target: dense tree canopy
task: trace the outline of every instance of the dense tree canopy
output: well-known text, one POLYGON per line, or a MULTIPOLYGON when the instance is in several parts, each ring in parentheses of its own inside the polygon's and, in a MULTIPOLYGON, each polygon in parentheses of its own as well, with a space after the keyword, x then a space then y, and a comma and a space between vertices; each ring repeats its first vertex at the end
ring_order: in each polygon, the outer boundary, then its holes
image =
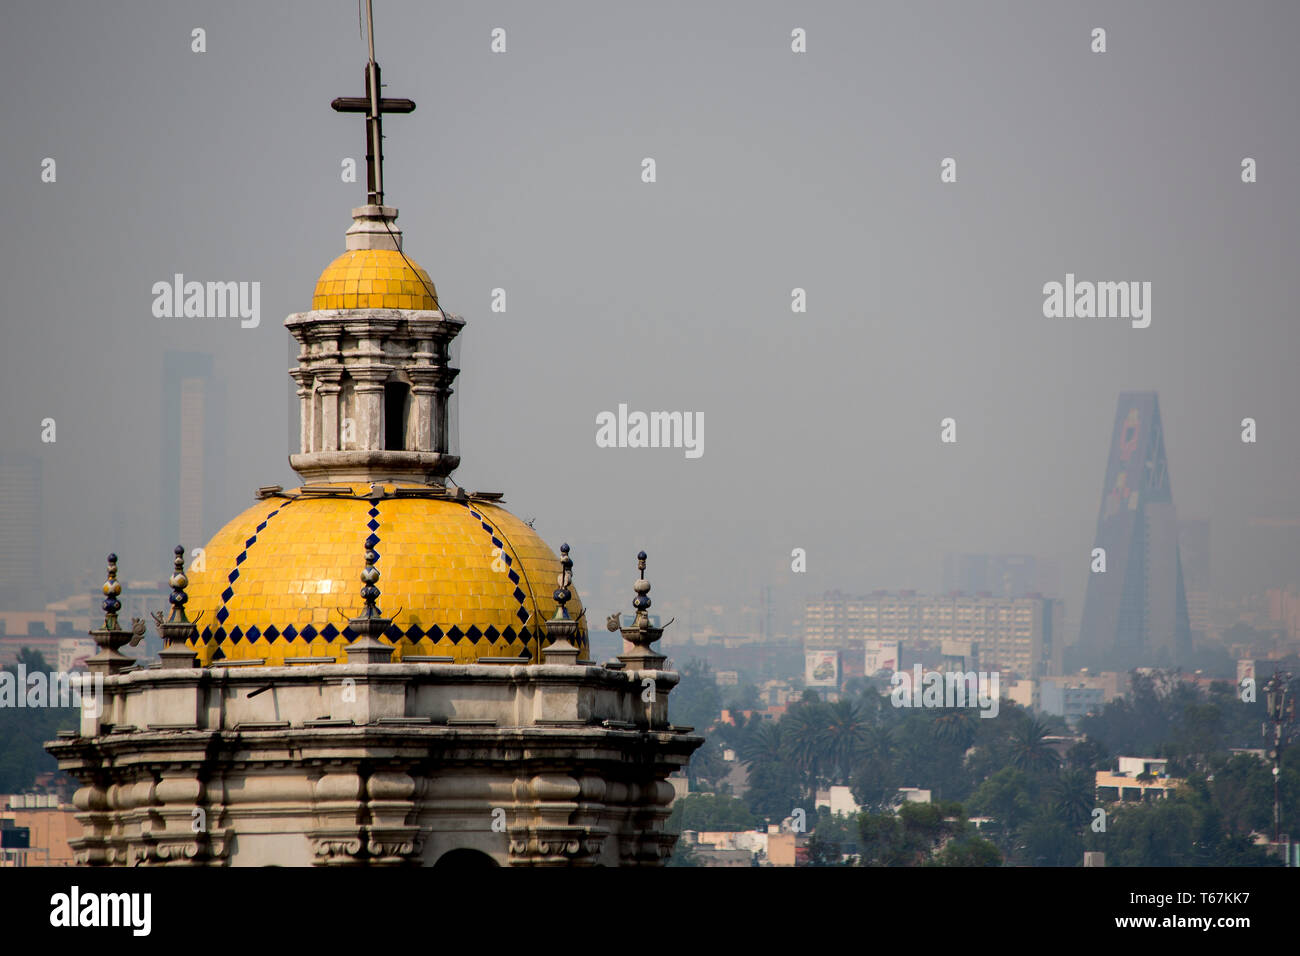
MULTIPOLYGON (((57 763, 43 748, 43 743, 54 738, 59 730, 76 729, 79 714, 75 708, 1 706, 0 711, 0 793, 17 793, 33 787, 37 774, 57 769, 57 763)), ((18 661, 29 675, 38 673, 48 675, 51 669, 40 653, 24 648, 19 652, 18 661)), ((17 693, 24 692, 17 685, 18 665, 14 664, 0 669, 13 675, 10 679, 17 693)))
MULTIPOLYGON (((690 666, 672 700, 676 721, 689 722, 678 710, 677 694, 685 691, 683 709, 700 731, 734 749, 750 775, 742 802, 756 823, 778 823, 804 807, 814 831, 808 850, 813 865, 1022 865, 1079 866, 1085 850, 1105 851, 1108 865, 1265 865, 1272 862, 1255 843, 1258 834, 1272 833, 1272 768, 1254 755, 1230 750, 1259 746, 1263 708, 1241 700, 1233 683, 1220 682, 1205 690, 1171 672, 1133 673, 1129 692, 1079 723, 1080 742, 1055 739, 1069 732, 1061 719, 1033 715, 1007 699, 993 718, 974 708, 897 707, 877 682, 862 680, 836 702, 825 702, 811 690, 790 705, 781 721, 738 718, 733 726, 716 726, 718 694, 707 666, 690 666), (1166 758, 1170 773, 1186 781, 1166 798, 1144 803, 1104 803, 1096 794, 1095 773, 1115 770, 1118 755, 1166 758), (863 811, 852 822, 813 811, 817 788, 847 784, 863 811), (898 803, 901 786, 930 790, 934 805, 898 803)), ((1283 832, 1300 833, 1300 749, 1285 750, 1280 782, 1283 832)), ((706 746, 697 755, 697 782, 716 774, 716 754, 706 746)))

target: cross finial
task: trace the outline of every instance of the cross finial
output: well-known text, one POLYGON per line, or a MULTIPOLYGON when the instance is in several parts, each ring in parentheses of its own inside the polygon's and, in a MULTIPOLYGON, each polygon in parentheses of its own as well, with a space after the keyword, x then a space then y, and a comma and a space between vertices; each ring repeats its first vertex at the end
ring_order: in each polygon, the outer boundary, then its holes
POLYGON ((383 206, 382 147, 382 114, 387 113, 409 113, 415 110, 416 105, 412 100, 381 97, 380 69, 375 59, 372 0, 367 0, 367 33, 369 40, 369 59, 365 68, 365 83, 366 95, 362 97, 340 97, 333 100, 331 106, 335 111, 365 113, 366 120, 367 204, 383 206))

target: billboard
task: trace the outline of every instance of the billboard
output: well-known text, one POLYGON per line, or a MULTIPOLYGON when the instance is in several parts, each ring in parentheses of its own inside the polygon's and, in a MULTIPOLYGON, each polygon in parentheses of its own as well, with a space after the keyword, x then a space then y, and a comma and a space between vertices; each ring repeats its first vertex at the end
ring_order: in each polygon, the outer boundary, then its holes
POLYGON ((66 638, 59 641, 58 652, 58 670, 62 672, 70 672, 76 670, 82 671, 86 670, 86 660, 97 652, 98 648, 92 640, 79 638, 66 638))
POLYGON ((809 687, 824 687, 837 688, 839 683, 839 652, 834 650, 811 650, 805 652, 805 684, 809 687))
POLYGON ((881 670, 893 672, 901 668, 901 644, 897 641, 891 641, 868 639, 865 642, 865 657, 864 670, 867 677, 872 676, 881 670))

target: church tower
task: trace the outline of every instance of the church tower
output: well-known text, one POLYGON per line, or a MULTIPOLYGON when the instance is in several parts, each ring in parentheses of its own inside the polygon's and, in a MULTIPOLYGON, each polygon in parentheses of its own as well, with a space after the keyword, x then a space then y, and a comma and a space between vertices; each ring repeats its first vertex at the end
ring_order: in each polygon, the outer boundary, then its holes
POLYGON ((300 401, 300 450, 289 458, 291 466, 308 482, 400 480, 441 486, 460 461, 450 443, 449 399, 458 370, 450 365, 451 345, 465 321, 440 310, 434 285, 426 272, 405 255, 395 207, 369 204, 352 210, 353 224, 346 232, 346 251, 326 267, 315 286, 311 311, 292 315, 285 323, 300 345, 297 367, 291 371, 300 401))
POLYGON ((92 865, 333 866, 660 866, 677 840, 665 828, 674 792, 668 780, 704 741, 668 719, 668 696, 680 678, 652 646, 663 633, 648 617, 647 555, 638 552, 631 627, 619 627, 627 653, 605 663, 592 662, 568 544, 557 555, 534 530, 504 508, 501 493, 470 493, 446 479, 459 462, 451 437, 452 344, 466 323, 441 309, 432 280, 404 251, 395 209, 384 204, 380 122, 384 113, 413 111, 411 101, 382 97, 372 35, 364 98, 336 98, 335 110, 366 114, 368 203, 354 210, 343 253, 322 271, 308 310, 285 322, 300 347, 294 370, 303 420, 298 451, 289 458, 303 485, 260 487, 255 503, 221 529, 187 570, 183 545, 172 556, 170 612, 153 615, 165 646, 158 666, 144 667, 122 651, 145 634, 144 621, 121 625, 117 555, 109 555, 103 626, 91 632, 101 649, 88 663, 103 689, 86 702, 80 727, 46 746, 81 786, 74 799, 84 833, 72 843, 78 863, 92 865))
POLYGON ((460 462, 450 444, 449 399, 458 370, 450 366, 450 346, 465 322, 440 310, 435 287, 424 269, 413 263, 403 250, 396 208, 384 205, 382 120, 385 113, 411 114, 417 106, 410 99, 382 97, 381 72, 374 55, 374 33, 367 30, 370 56, 364 71, 365 97, 337 97, 330 105, 338 112, 366 115, 367 203, 352 210, 353 223, 346 233, 346 250, 323 271, 313 293, 312 311, 291 315, 285 323, 300 345, 297 367, 291 373, 299 389, 301 430, 299 453, 290 457, 291 466, 308 482, 399 480, 439 485, 460 462))
MULTIPOLYGON (((373 59, 365 67, 365 97, 338 97, 330 104, 337 112, 365 114, 368 202, 353 210, 342 253, 325 267, 312 290, 311 310, 290 315, 284 323, 300 348, 291 373, 300 403, 299 448, 288 460, 304 482, 300 488, 263 487, 257 504, 226 525, 204 549, 202 567, 192 570, 191 608, 202 620, 196 644, 201 659, 277 664, 346 658, 353 637, 347 603, 367 550, 373 550, 395 615, 380 638, 395 647, 393 660, 444 658, 467 664, 486 658, 540 660, 546 639, 541 625, 556 609, 545 585, 560 571, 560 561, 533 529, 502 507, 502 493, 468 493, 447 479, 458 464, 450 399, 459 370, 452 365, 453 344, 466 322, 442 310, 431 276, 405 252, 396 208, 384 204, 381 117, 416 110, 412 100, 378 96, 380 71, 373 59)), ((588 631, 575 595, 576 646, 585 651, 588 631)))

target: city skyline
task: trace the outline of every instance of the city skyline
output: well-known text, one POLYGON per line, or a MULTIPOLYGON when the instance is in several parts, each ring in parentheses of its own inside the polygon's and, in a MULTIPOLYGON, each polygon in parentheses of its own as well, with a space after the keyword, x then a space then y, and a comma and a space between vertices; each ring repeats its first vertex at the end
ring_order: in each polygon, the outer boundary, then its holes
MULTIPOLYGON (((1161 5, 1108 13, 1114 49, 1091 54, 1084 25, 1054 10, 1027 8, 1010 31, 1003 16, 951 5, 936 49, 929 20, 898 6, 870 14, 847 5, 807 13, 811 53, 789 54, 790 10, 760 3, 739 20, 718 9, 664 5, 655 26, 630 31, 617 10, 510 7, 510 52, 491 54, 492 13, 456 3, 433 11, 393 2, 389 82, 422 105, 389 127, 388 191, 443 297, 467 320, 461 365, 491 369, 459 384, 464 486, 497 490, 551 542, 612 549, 609 569, 579 562, 578 576, 630 568, 635 547, 675 558, 657 586, 667 594, 739 604, 765 584, 785 609, 832 587, 936 588, 945 552, 1030 553, 1060 564, 1068 614, 1079 610, 1095 517, 1096 447, 1106 439, 1116 393, 1136 387, 1160 392, 1183 515, 1213 521, 1215 586, 1229 596, 1294 580, 1300 567, 1300 526, 1288 478, 1300 464, 1300 384, 1284 368, 1297 343, 1279 251, 1296 247, 1294 199, 1276 159, 1300 148, 1294 124, 1251 121, 1284 110, 1288 51, 1219 10, 1170 19, 1161 5), (1152 281, 1152 324, 1044 317, 1042 287, 1067 275, 1152 281), (596 416, 618 407, 701 411, 709 422, 706 453, 597 447, 596 416), (1073 99, 1106 116, 1087 155, 1057 147, 1039 119, 1073 99), (439 36, 439 69, 416 70, 424 36, 439 36), (806 463, 789 469, 772 450, 792 440, 806 463), (1260 160, 1259 181, 1241 182, 1242 156, 1260 160), (1037 237, 1045 221, 1073 224, 1047 243, 1037 237), (1050 91, 1022 79, 1039 68, 1057 78, 1050 91), (1258 420, 1259 442, 1242 444, 1240 421, 1258 420), (658 159, 658 182, 640 181, 643 157, 658 159), (807 550, 807 573, 791 572, 791 549, 807 550), (478 92, 469 110, 446 75, 478 92), (807 290, 807 313, 790 312, 794 287, 807 290), (957 182, 940 181, 942 159, 957 159, 957 182), (956 444, 940 442, 945 417, 956 418, 956 444), (628 491, 653 485, 660 493, 630 505, 628 491), (492 312, 495 288, 506 290, 507 311, 492 312), (1257 111, 1233 108, 1246 87, 1257 111), (557 64, 555 48, 583 51, 557 64), (789 225, 773 232, 770 209, 789 225)), ((289 483, 290 398, 280 317, 306 307, 318 263, 335 247, 355 185, 340 181, 340 161, 359 158, 356 130, 328 110, 328 95, 355 87, 358 38, 340 20, 288 4, 250 33, 240 10, 155 6, 133 20, 91 7, 39 15, 23 6, 4 35, 0 77, 28 94, 12 100, 0 200, 8 221, 28 222, 22 243, 6 237, 6 332, 0 448, 44 458, 46 494, 62 504, 46 521, 47 558, 60 567, 91 571, 115 548, 132 578, 167 573, 158 514, 117 515, 133 489, 155 486, 159 370, 166 350, 210 352, 229 391, 227 489, 235 505, 264 483, 289 483), (151 286, 178 273, 202 281, 262 282, 261 320, 155 318, 151 286), (202 131, 158 140, 147 116, 169 115, 178 92, 202 131), (269 120, 256 107, 268 88, 304 107, 269 120), (114 49, 95 84, 82 81, 90 49, 114 49), (319 51, 305 72, 274 54, 291 46, 319 51), (174 77, 180 89, 140 81, 140 60, 174 77), (210 146, 261 142, 265 161, 210 146), (208 50, 193 54, 188 35, 202 19, 208 50), (41 443, 42 419, 58 421, 57 443, 41 443), (57 182, 39 181, 45 156, 58 161, 57 182), (59 44, 26 42, 55 30, 59 44), (136 144, 157 140, 142 163, 136 144), (93 322, 81 297, 93 287, 93 322), (96 465, 93 489, 78 477, 96 465)))
POLYGON ((1270 0, 1247 15, 1198 0, 1141 6, 933 5, 654 4, 357 2, 299 0, 263 6, 143 0, 129 11, 56 0, 16 8, 0 38, 4 114, 0 314, 0 867, 128 867, 143 891, 83 893, 80 877, 24 901, 37 876, 15 883, 15 911, 53 929, 131 924, 136 937, 191 932, 176 868, 311 868, 337 892, 360 872, 689 867, 980 867, 964 883, 1005 896, 1028 868, 1188 867, 1176 892, 1109 892, 1070 925, 1205 927, 1247 927, 1272 905, 1203 868, 1300 867, 1300 499, 1300 395, 1288 252, 1300 238, 1300 199, 1290 187, 1300 8, 1270 0))

